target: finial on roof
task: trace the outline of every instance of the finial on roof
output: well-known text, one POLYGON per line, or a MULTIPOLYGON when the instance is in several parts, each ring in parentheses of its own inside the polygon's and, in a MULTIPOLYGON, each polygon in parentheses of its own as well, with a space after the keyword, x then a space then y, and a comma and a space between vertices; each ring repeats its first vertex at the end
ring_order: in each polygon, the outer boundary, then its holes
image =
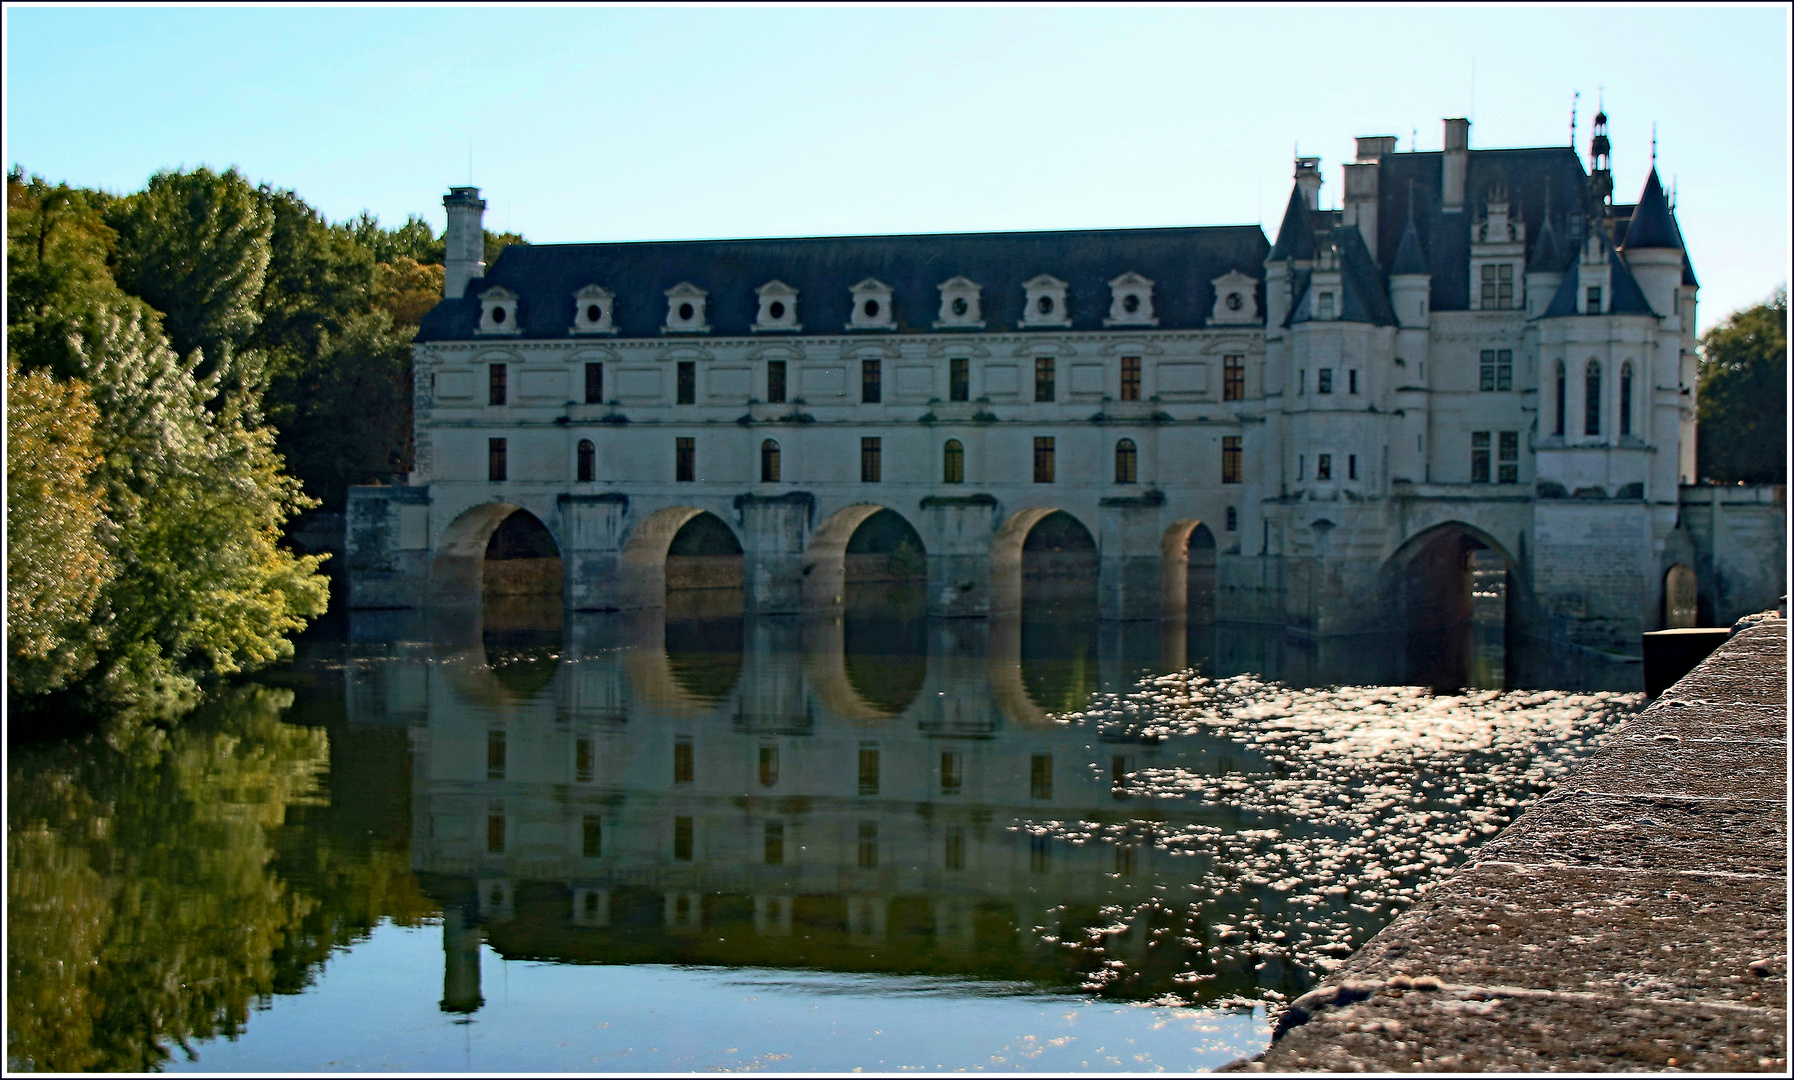
POLYGON ((1573 91, 1572 106, 1570 116, 1570 138, 1569 145, 1573 148, 1576 143, 1577 119, 1577 108, 1579 100, 1579 91, 1573 91))

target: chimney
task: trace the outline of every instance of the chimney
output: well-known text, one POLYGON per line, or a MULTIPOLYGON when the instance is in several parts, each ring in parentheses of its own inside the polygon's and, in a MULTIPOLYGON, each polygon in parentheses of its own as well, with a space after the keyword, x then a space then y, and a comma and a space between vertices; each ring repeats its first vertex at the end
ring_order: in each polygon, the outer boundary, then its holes
POLYGON ((1318 197, 1322 179, 1319 167, 1320 157, 1297 157, 1295 168, 1295 182, 1302 192, 1305 203, 1310 211, 1318 210, 1318 197))
POLYGON ((1342 217, 1342 224, 1357 227, 1372 258, 1377 258, 1379 169, 1381 156, 1394 151, 1395 137, 1378 136, 1357 138, 1357 162, 1343 166, 1345 188, 1342 217))
POLYGON ((484 275, 484 237, 482 217, 486 204, 479 196, 479 188, 471 187, 453 187, 443 201, 446 210, 444 298, 462 298, 470 281, 484 275))
POLYGON ((1470 122, 1463 118, 1449 118, 1444 120, 1444 140, 1441 179, 1442 208, 1447 211, 1463 211, 1468 160, 1468 134, 1470 122))
POLYGON ((1382 157, 1395 153, 1397 137, 1393 136, 1375 136, 1356 138, 1356 160, 1361 163, 1380 161, 1382 157))

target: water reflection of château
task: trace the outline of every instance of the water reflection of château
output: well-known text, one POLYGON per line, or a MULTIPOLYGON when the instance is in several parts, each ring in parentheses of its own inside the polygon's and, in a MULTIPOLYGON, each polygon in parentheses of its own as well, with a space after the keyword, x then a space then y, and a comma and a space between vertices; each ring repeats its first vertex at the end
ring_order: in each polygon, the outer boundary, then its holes
MULTIPOLYGON (((506 956, 577 962, 665 962, 931 973, 1074 987, 1105 962, 1124 961, 1131 978, 1110 991, 1138 997, 1182 989, 1171 976, 1201 966, 1184 947, 1162 949, 1148 917, 1124 919, 1124 930, 1092 939, 1085 930, 1158 905, 1180 938, 1205 936, 1182 915, 1214 860, 1154 849, 1159 829, 1264 827, 1264 821, 1201 799, 1140 800, 1129 793, 1136 770, 1170 766, 1200 774, 1271 771, 1257 753, 1210 734, 1156 738, 1051 717, 1099 688, 1122 690, 1159 661, 1165 635, 1156 626, 1077 656, 1049 621, 916 621, 881 627, 878 613, 817 620, 716 618, 667 622, 664 614, 568 617, 564 626, 511 629, 489 616, 433 620, 430 641, 351 650, 350 720, 408 724, 413 742, 413 862, 426 889, 444 905, 447 1011, 478 1009, 480 942, 506 956), (1071 843, 1067 831, 1099 837, 1071 843)), ((1301 980, 1275 959, 1254 972, 1249 957, 1202 985, 1202 997, 1301 980)), ((1234 897, 1207 915, 1222 923, 1240 902, 1274 906, 1275 898, 1234 897)))

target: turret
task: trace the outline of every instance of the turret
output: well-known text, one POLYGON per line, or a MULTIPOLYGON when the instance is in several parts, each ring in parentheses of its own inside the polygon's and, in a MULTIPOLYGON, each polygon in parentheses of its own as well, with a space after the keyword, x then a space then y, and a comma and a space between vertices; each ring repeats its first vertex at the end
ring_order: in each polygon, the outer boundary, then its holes
POLYGON ((1682 241, 1674 221, 1657 171, 1653 166, 1632 216, 1621 251, 1624 259, 1654 312, 1661 317, 1672 318, 1679 314, 1678 292, 1684 277, 1682 241))
POLYGON ((1550 189, 1548 185, 1545 194, 1545 207, 1537 237, 1526 263, 1525 282, 1527 314, 1529 318, 1538 317, 1551 302, 1561 284, 1568 255, 1551 222, 1552 205, 1550 189))
POLYGON ((1389 479, 1412 482, 1427 478, 1425 438, 1428 429, 1427 362, 1429 355, 1429 304, 1431 272, 1415 223, 1412 183, 1409 187, 1407 219, 1389 269, 1389 296, 1399 324, 1394 345, 1393 406, 1401 417, 1392 448, 1389 479))
POLYGON ((1303 186, 1303 162, 1317 159, 1298 159, 1296 183, 1291 192, 1275 243, 1266 259, 1267 330, 1275 336, 1290 312, 1292 301, 1291 291, 1294 272, 1310 267, 1315 255, 1314 228, 1303 186))
POLYGON ((483 214, 486 204, 479 196, 478 187, 453 187, 443 201, 446 211, 444 297, 450 299, 462 297, 469 281, 483 276, 485 272, 483 214))
POLYGON ((1401 328, 1425 328, 1428 324, 1427 303, 1430 292, 1431 274, 1416 228, 1413 212, 1412 188, 1410 184, 1407 220, 1389 271, 1390 297, 1401 328))

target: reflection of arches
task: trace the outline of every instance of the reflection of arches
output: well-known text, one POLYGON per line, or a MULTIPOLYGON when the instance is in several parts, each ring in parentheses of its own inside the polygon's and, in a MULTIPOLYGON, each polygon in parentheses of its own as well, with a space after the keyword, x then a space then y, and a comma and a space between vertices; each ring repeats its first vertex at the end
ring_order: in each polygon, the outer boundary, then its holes
POLYGON ((803 667, 810 692, 826 714, 839 719, 862 721, 887 719, 893 714, 863 699, 849 679, 845 659, 845 621, 837 615, 806 619, 803 628, 803 667))
MULTIPOLYGON (((523 509, 515 504, 495 502, 474 507, 459 515, 445 530, 437 544, 431 566, 431 595, 436 602, 473 603, 480 599, 487 577, 488 551, 503 524, 523 509)), ((553 535, 538 519, 524 511, 527 528, 506 530, 530 534, 513 545, 507 535, 495 557, 503 562, 534 563, 527 567, 506 567, 494 577, 493 584, 500 593, 560 593, 560 554, 553 535)))
POLYGON ((841 603, 845 592, 848 548, 860 528, 882 512, 895 519, 893 535, 900 531, 910 544, 918 548, 916 556, 922 555, 920 537, 911 524, 893 511, 870 503, 852 505, 834 513, 813 532, 805 553, 803 589, 803 603, 806 608, 830 607, 841 603))
POLYGON ((1663 628, 1668 629, 1695 627, 1699 625, 1698 604, 1698 582, 1696 572, 1686 564, 1676 563, 1669 568, 1664 577, 1663 628))
POLYGON ((665 603, 667 555, 674 539, 685 525, 705 511, 692 507, 668 507, 651 514, 632 531, 623 548, 619 566, 621 605, 626 608, 662 607, 665 603))
MULTIPOLYGON (((1046 547, 1057 555, 1085 556, 1094 565, 1095 543, 1091 531, 1074 516, 1052 507, 1030 507, 1019 510, 1003 523, 993 538, 990 557, 992 614, 1018 612, 1022 605, 1024 555, 1041 548, 1039 541, 1029 544, 1036 528, 1054 517, 1058 527, 1054 530, 1057 540, 1046 547)), ((1095 581, 1095 566, 1079 567, 1093 586, 1095 581)))
POLYGON ((663 630, 668 669, 671 677, 689 698, 708 703, 720 702, 733 691, 739 679, 743 664, 743 623, 740 617, 713 619, 687 619, 668 622, 663 630))
POLYGON ((1216 542, 1211 530, 1196 518, 1176 520, 1166 531, 1161 541, 1162 573, 1162 616, 1177 618, 1184 617, 1194 604, 1203 619, 1212 619, 1212 606, 1215 584, 1216 542))

